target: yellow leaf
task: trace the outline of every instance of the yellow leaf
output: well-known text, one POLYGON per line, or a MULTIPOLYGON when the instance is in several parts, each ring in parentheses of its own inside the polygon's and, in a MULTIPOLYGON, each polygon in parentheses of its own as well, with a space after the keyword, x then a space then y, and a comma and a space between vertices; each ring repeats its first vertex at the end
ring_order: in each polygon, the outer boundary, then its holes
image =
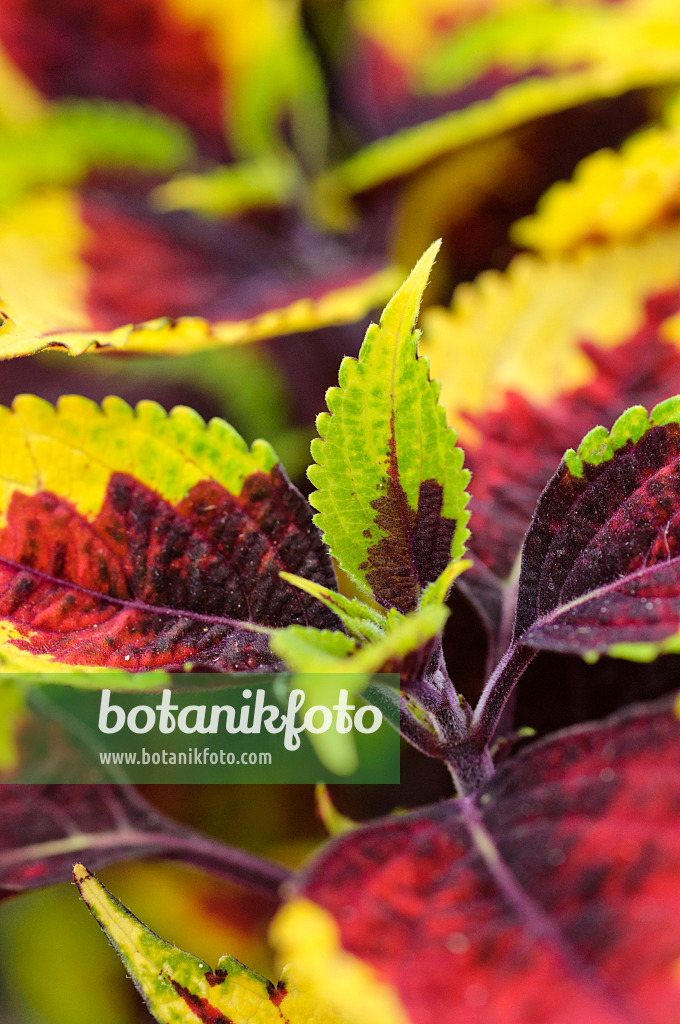
POLYGON ((487 271, 473 283, 458 287, 450 310, 434 307, 424 313, 422 352, 430 357, 432 376, 442 381, 441 400, 446 407, 449 420, 468 444, 477 440, 477 431, 462 417, 463 413, 477 414, 499 407, 508 391, 518 392, 534 403, 547 405, 562 392, 588 384, 597 370, 580 346, 584 339, 602 348, 613 348, 625 341, 641 323, 648 297, 680 284, 680 228, 672 227, 652 233, 642 241, 605 248, 595 246, 583 247, 572 257, 546 261, 529 253, 518 256, 505 273, 487 271))

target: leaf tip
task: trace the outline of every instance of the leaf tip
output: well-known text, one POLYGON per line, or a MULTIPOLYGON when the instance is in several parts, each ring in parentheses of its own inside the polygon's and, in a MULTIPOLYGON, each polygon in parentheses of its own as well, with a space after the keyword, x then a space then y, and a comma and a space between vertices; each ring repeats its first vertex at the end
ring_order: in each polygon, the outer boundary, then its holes
POLYGON ((73 877, 76 884, 80 886, 85 881, 92 876, 88 869, 81 863, 76 863, 73 868, 73 877))
POLYGON ((441 246, 442 240, 438 239, 430 245, 420 258, 407 278, 386 306, 381 319, 381 327, 387 327, 393 315, 397 320, 396 328, 401 328, 400 334, 405 327, 407 333, 411 333, 418 315, 423 295, 427 286, 432 268, 441 246))

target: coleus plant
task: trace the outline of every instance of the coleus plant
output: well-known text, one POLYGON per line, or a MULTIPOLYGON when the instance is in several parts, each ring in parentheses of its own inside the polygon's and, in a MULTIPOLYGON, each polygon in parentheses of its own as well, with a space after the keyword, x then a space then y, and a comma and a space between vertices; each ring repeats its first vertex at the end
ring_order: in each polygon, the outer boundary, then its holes
POLYGON ((413 327, 437 249, 433 245, 369 330, 358 359, 344 359, 313 446, 311 509, 289 482, 269 445, 258 441, 250 450, 227 424, 143 402, 135 412, 116 399, 98 407, 80 398, 63 399, 56 408, 24 396, 2 414, 3 525, 0 540, 1 655, 6 671, 88 668, 84 685, 157 686, 147 673, 191 666, 220 671, 397 671, 400 676, 400 727, 405 740, 449 767, 458 795, 447 802, 345 831, 297 876, 177 826, 124 789, 71 786, 0 790, 5 829, 0 841, 0 886, 4 896, 63 878, 77 857, 75 877, 87 904, 117 950, 159 1022, 457 1022, 569 1024, 588 1018, 600 1024, 667 1022, 680 1004, 680 928, 678 924, 680 725, 672 699, 628 708, 605 723, 578 726, 530 746, 496 767, 494 741, 509 730, 507 710, 523 671, 539 650, 643 660, 680 647, 679 527, 680 397, 624 411, 610 430, 597 426, 563 458, 537 503, 514 577, 466 561, 468 472, 413 327), (144 853, 182 859, 282 901, 271 936, 287 967, 276 986, 226 956, 214 968, 160 940, 105 891, 90 869, 144 853), (464 578, 499 652, 474 710, 457 690, 442 651, 448 592, 464 578), (331 556, 343 574, 339 589, 331 556))

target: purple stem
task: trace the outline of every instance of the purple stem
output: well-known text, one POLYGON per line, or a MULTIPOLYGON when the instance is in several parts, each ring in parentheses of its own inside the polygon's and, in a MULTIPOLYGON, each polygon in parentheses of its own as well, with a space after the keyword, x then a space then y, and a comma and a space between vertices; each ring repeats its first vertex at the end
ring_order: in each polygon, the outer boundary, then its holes
POLYGON ((471 797, 482 788, 495 772, 492 757, 486 746, 480 748, 470 736, 466 739, 449 748, 446 752, 444 759, 453 779, 459 796, 464 797, 471 797))
POLYGON ((291 872, 279 864, 199 835, 190 835, 164 849, 161 855, 165 859, 178 860, 195 866, 217 877, 260 893, 280 903, 281 899, 279 891, 282 884, 289 879, 291 872))

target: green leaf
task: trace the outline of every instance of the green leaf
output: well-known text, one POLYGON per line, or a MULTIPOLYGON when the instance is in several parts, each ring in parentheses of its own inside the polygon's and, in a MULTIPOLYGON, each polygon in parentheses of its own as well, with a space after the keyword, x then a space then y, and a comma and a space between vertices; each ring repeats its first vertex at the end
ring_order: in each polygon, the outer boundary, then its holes
POLYGON ((381 638, 385 627, 385 615, 359 599, 351 599, 336 591, 302 577, 283 572, 281 578, 321 601, 327 607, 336 614, 351 635, 359 641, 370 642, 381 638))
POLYGON ((0 678, 0 774, 12 770, 18 762, 19 752, 16 733, 24 716, 24 695, 21 687, 13 680, 9 678, 0 678))
POLYGON ((386 620, 386 632, 381 638, 357 650, 353 641, 342 633, 296 625, 277 630, 270 636, 270 646, 294 672, 371 673, 397 671, 407 657, 423 648, 440 634, 449 615, 448 607, 440 604, 431 604, 407 615, 392 611, 386 620))
POLYGON ((463 452, 456 447, 456 433, 446 425, 444 408, 438 403, 439 384, 429 379, 429 362, 417 356, 418 331, 413 328, 439 243, 432 244, 386 307, 379 326, 370 325, 358 359, 345 358, 340 366, 339 386, 326 393, 329 411, 317 419, 318 438, 312 444, 313 465, 307 473, 316 489, 309 501, 320 513, 314 518, 335 557, 350 577, 384 606, 406 613, 417 607, 423 590, 445 570, 450 560, 461 558, 467 536, 466 486, 470 475, 463 467, 463 452))
MULTIPOLYGON (((394 609, 385 617, 386 632, 377 640, 357 650, 353 641, 343 633, 296 625, 274 632, 270 638, 270 647, 295 672, 304 673, 304 689, 311 704, 316 702, 333 705, 339 686, 347 688, 350 700, 363 693, 371 675, 383 672, 399 673, 407 681, 413 668, 430 654, 433 642, 440 636, 449 614, 448 608, 441 604, 431 604, 407 615, 403 615, 394 609), (319 681, 315 687, 306 673, 318 673, 319 681), (342 675, 342 681, 338 683, 338 674, 342 675)), ((356 757, 351 734, 344 735, 330 732, 309 736, 319 757, 325 765, 338 774, 347 774, 354 770, 356 757)), ((389 718, 394 725, 394 712, 389 718)))
POLYGON ((151 201, 156 208, 163 211, 180 210, 190 210, 210 218, 221 218, 237 215, 252 209, 281 206, 292 200, 300 184, 298 167, 287 157, 268 156, 258 160, 244 161, 235 165, 221 166, 199 174, 180 174, 155 189, 151 195, 151 201))
POLYGON ((379 708, 384 718, 396 731, 400 732, 400 693, 392 687, 382 683, 372 682, 364 689, 363 696, 366 702, 379 708))
POLYGON ((472 560, 458 560, 451 562, 435 580, 426 587, 422 595, 420 606, 422 608, 429 606, 443 605, 456 578, 473 565, 472 560))
POLYGON ((25 124, 4 126, 0 130, 0 206, 8 207, 35 186, 74 185, 82 181, 92 168, 120 169, 130 167, 147 173, 166 173, 176 170, 190 161, 195 153, 190 135, 184 127, 157 112, 132 105, 99 100, 67 100, 53 104, 44 115, 25 124))

